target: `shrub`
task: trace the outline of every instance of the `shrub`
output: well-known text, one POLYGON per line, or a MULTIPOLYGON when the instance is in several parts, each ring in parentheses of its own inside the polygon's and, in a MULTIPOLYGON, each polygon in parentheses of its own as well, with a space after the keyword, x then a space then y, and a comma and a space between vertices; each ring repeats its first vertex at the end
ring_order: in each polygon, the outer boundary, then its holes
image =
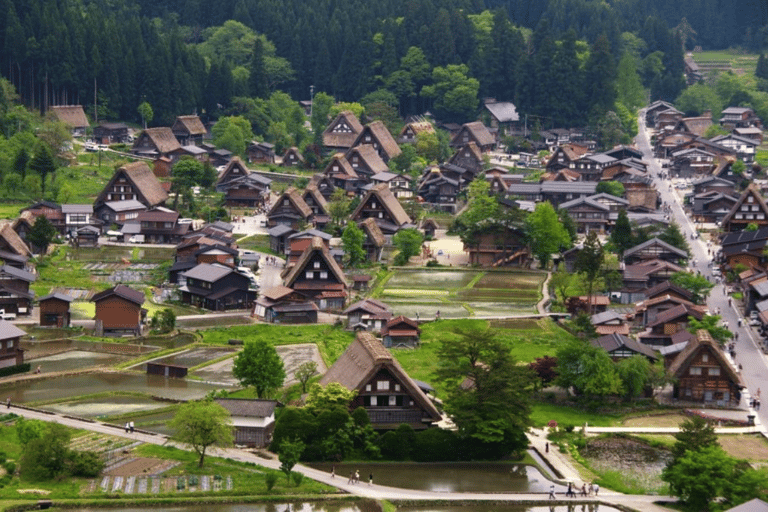
POLYGON ((98 476, 104 466, 104 463, 96 452, 88 451, 80 452, 72 451, 70 454, 70 473, 74 476, 88 477, 92 478, 98 476))
POLYGON ((15 473, 16 467, 16 463, 12 461, 6 461, 3 466, 6 471, 8 475, 12 475, 15 473))
POLYGON ((20 373, 28 372, 31 367, 31 363, 24 363, 24 364, 12 366, 0 369, 0 377, 8 376, 20 373))
POLYGON ((457 436, 453 432, 439 429, 429 429, 418 433, 415 437, 415 444, 412 454, 413 458, 418 462, 432 462, 452 460, 458 459, 460 448, 457 436))
POLYGON ((304 475, 302 473, 296 472, 291 472, 291 477, 296 487, 300 486, 303 480, 304 475))
POLYGON ((277 473, 273 471, 269 471, 265 476, 265 482, 267 490, 267 491, 271 491, 277 482, 278 478, 278 474, 277 473))

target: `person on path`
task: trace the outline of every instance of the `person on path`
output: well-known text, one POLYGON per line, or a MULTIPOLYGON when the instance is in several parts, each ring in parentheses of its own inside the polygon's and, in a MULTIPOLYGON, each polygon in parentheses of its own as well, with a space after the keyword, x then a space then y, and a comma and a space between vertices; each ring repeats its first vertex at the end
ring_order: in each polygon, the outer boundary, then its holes
POLYGON ((331 478, 335 478, 335 466, 336 465, 332 466, 331 477, 331 478))
POLYGON ((592 495, 594 491, 594 487, 592 482, 590 482, 588 488, 588 495, 592 495))
POLYGON ((574 497, 575 495, 575 493, 573 491, 573 484, 570 482, 569 481, 566 495, 566 497, 574 497))
POLYGON ((352 471, 350 471, 350 475, 348 480, 348 484, 352 484, 354 481, 354 472, 352 471))
POLYGON ((587 497, 587 490, 586 483, 583 483, 581 491, 581 496, 587 497))
POLYGON ((549 494, 549 499, 552 500, 556 499, 555 492, 555 486, 551 484, 549 494))
POLYGON ((370 473, 369 476, 369 486, 371 486, 372 485, 373 477, 372 473, 370 473))
POLYGON ((7 408, 10 409, 11 407, 11 399, 9 396, 6 401, 7 408))
POLYGON ((594 484, 594 490, 595 496, 598 496, 599 490, 599 486, 598 484, 594 484))
POLYGON ((354 483, 359 483, 360 479, 360 474, 358 469, 355 473, 355 479, 354 483))
POLYGON ((135 429, 135 426, 133 421, 131 421, 130 424, 130 432, 133 433, 134 433, 135 429))
POLYGON ((129 422, 126 422, 125 426, 124 429, 125 427, 125 432, 128 433, 129 433, 130 429, 130 425, 129 422))

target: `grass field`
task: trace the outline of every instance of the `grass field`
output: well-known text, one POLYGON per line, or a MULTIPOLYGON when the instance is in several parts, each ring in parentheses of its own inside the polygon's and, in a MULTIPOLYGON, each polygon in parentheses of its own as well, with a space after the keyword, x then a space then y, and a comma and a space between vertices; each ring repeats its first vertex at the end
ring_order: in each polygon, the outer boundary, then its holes
POLYGON ((439 310, 441 318, 459 318, 531 313, 535 313, 535 304, 541 299, 541 287, 545 277, 543 273, 519 271, 437 270, 420 270, 397 269, 384 276, 373 292, 373 296, 390 304, 394 313, 412 316, 418 315, 423 318, 433 318, 439 310))
POLYGON ((512 354, 518 362, 527 364, 536 358, 546 355, 553 355, 559 343, 571 339, 571 335, 561 329, 548 319, 536 320, 506 320, 502 323, 484 320, 464 319, 460 320, 444 320, 422 324, 421 347, 414 349, 391 349, 391 351, 403 367, 413 378, 430 383, 438 390, 438 397, 445 391, 435 379, 434 373, 438 366, 437 351, 442 340, 455 335, 451 332, 457 328, 473 328, 482 329, 490 327, 497 329, 497 337, 508 345, 512 354))

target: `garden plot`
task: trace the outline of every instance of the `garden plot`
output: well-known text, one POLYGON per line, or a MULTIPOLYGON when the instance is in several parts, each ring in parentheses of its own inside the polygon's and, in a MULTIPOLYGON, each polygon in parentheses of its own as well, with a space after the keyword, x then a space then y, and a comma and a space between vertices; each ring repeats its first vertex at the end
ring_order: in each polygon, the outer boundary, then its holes
POLYGON ((441 318, 464 318, 474 316, 497 316, 520 315, 535 313, 535 306, 541 297, 541 288, 545 279, 545 273, 517 271, 480 271, 410 270, 402 269, 395 271, 377 292, 376 296, 391 306, 394 314, 401 314, 413 317, 417 315, 425 319, 435 317, 439 311, 441 318))
POLYGON ((130 264, 112 262, 108 263, 88 263, 82 267, 95 276, 98 281, 123 283, 121 282, 145 282, 151 274, 149 273, 159 265, 152 263, 130 264))

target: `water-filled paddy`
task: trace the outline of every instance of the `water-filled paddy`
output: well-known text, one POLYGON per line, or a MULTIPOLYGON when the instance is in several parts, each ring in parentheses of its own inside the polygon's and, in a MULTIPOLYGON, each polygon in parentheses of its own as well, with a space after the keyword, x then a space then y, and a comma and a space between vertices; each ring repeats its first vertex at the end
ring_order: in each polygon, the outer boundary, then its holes
MULTIPOLYGON (((184 351, 154 360, 151 362, 190 368, 229 354, 233 354, 234 350, 227 348, 195 348, 195 349, 184 351)), ((146 371, 147 364, 142 364, 137 368, 146 371)))
MULTIPOLYGON (((374 477, 374 483, 386 486, 408 489, 438 492, 532 492, 541 493, 548 492, 552 483, 534 466, 498 463, 460 463, 451 463, 416 464, 410 463, 354 464, 335 464, 336 474, 342 478, 348 478, 351 471, 360 471, 361 480, 367 480, 371 473, 374 477)), ((311 465, 323 471, 330 472, 332 465, 328 464, 311 465)), ((563 486, 556 486, 559 490, 563 486)))
POLYGON ((158 401, 150 398, 129 396, 113 396, 95 399, 77 400, 46 405, 41 408, 66 415, 89 418, 94 418, 104 416, 109 416, 132 413, 144 411, 150 411, 166 407, 170 404, 166 402, 158 401))
POLYGON ((0 395, 10 397, 13 402, 24 403, 56 400, 103 392, 136 392, 173 400, 192 400, 202 398, 212 390, 221 389, 222 387, 200 382, 177 379, 169 379, 161 376, 98 372, 82 375, 66 376, 49 379, 15 382, 0 387, 0 395))
POLYGON ((53 355, 27 360, 31 365, 33 369, 40 368, 40 373, 63 372, 75 370, 80 370, 100 366, 109 366, 129 360, 133 356, 77 350, 72 350, 53 355))
MULTIPOLYGON (((362 500, 352 502, 348 501, 335 503, 326 501, 305 503, 298 502, 290 503, 217 504, 181 505, 175 506, 130 508, 119 508, 123 512, 380 512, 381 508, 376 502, 362 500)), ((412 506, 397 506, 397 512, 577 512, 619 512, 618 509, 594 503, 585 505, 533 506, 493 503, 475 502, 470 505, 432 505, 428 504, 412 506)), ((75 512, 104 512, 116 509, 81 508, 69 510, 75 512)))

